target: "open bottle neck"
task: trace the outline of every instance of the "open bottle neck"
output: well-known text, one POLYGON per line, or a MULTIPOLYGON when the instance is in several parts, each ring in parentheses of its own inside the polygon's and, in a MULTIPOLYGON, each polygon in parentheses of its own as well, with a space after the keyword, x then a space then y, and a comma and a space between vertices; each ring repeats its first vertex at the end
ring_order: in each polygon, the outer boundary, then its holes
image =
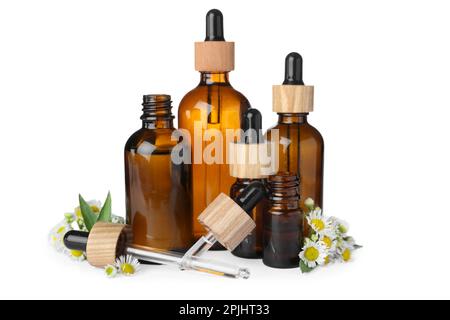
POLYGON ((279 118, 278 123, 283 124, 302 124, 307 123, 307 117, 309 113, 278 113, 279 118))
POLYGON ((173 123, 174 117, 172 113, 172 106, 171 99, 169 95, 146 95, 142 104, 143 108, 143 113, 141 117, 142 123, 142 128, 153 129, 170 129, 174 128, 173 123))
POLYGON ((213 85, 215 84, 230 85, 229 78, 229 72, 201 72, 200 75, 200 85, 213 85))

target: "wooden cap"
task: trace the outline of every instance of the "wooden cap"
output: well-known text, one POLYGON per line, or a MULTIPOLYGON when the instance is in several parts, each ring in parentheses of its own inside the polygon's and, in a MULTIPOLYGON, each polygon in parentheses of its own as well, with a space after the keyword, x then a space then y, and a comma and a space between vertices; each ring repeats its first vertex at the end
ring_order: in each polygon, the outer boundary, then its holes
POLYGON ((102 268, 110 264, 114 264, 117 257, 123 254, 127 245, 132 242, 132 234, 131 229, 128 225, 98 222, 93 227, 89 235, 86 253, 88 262, 93 266, 102 268))
POLYGON ((314 86, 294 85, 273 85, 273 111, 277 113, 308 113, 313 111, 314 99, 314 86))
POLYGON ((203 42, 195 42, 195 70, 202 72, 226 72, 234 70, 235 52, 234 46, 234 42, 218 41, 207 41, 203 42))
POLYGON ((217 240, 229 250, 232 251, 251 233, 256 226, 255 222, 250 217, 245 211, 230 198, 222 193, 201 213, 197 220, 209 231, 212 232, 217 240))
POLYGON ((250 179, 262 179, 274 173, 271 169, 271 162, 266 165, 261 158, 261 152, 267 152, 267 144, 264 143, 260 144, 231 143, 229 147, 229 168, 230 176, 237 178, 250 179))

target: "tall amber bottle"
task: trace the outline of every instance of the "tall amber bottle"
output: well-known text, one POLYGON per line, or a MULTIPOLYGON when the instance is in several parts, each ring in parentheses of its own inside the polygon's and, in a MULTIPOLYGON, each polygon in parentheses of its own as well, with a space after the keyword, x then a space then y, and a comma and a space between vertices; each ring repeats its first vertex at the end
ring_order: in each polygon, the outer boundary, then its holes
POLYGON ((248 100, 231 86, 227 74, 234 69, 234 43, 225 41, 223 33, 223 16, 219 10, 213 9, 206 14, 206 38, 204 42, 196 42, 195 47, 195 69, 200 72, 200 82, 197 87, 185 95, 180 104, 178 114, 180 128, 188 130, 191 136, 192 152, 192 186, 194 221, 194 231, 197 238, 205 234, 205 230, 197 221, 198 215, 221 193, 227 194, 235 180, 229 173, 228 165, 226 160, 228 156, 226 140, 227 129, 235 130, 240 128, 243 113, 250 107, 248 100), (203 154, 208 154, 214 157, 213 161, 205 161, 203 154), (217 137, 218 132, 223 136, 221 141, 217 137))
MULTIPOLYGON (((299 175, 300 181, 300 205, 304 213, 305 211, 304 200, 309 197, 315 200, 316 205, 323 207, 323 196, 324 142, 322 136, 318 130, 308 123, 307 118, 309 112, 313 111, 313 101, 314 87, 310 86, 305 86, 302 77, 302 57, 297 53, 294 52, 287 55, 285 63, 285 79, 282 85, 273 86, 273 111, 278 113, 279 118, 278 123, 273 129, 278 129, 281 143, 279 150, 279 168, 280 172, 290 172, 299 175)), ((270 141, 272 134, 270 129, 267 134, 270 141)))
POLYGON ((134 233, 134 243, 138 245, 162 249, 178 251, 185 251, 193 244, 192 211, 191 198, 189 193, 190 165, 182 163, 172 162, 171 153, 177 142, 172 140, 171 136, 174 131, 171 99, 169 95, 145 95, 143 104, 142 127, 129 138, 125 147, 126 206, 127 214, 127 223, 132 225, 134 233))

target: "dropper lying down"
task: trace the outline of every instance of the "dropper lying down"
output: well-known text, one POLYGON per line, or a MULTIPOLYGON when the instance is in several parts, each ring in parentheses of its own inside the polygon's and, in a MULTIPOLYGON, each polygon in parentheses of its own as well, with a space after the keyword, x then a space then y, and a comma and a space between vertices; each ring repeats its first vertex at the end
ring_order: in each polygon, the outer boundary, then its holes
POLYGON ((132 244, 133 237, 131 227, 126 225, 99 222, 95 224, 90 233, 79 231, 69 231, 64 238, 64 244, 68 249, 86 252, 88 261, 92 266, 101 267, 115 263, 116 258, 124 254, 129 254, 141 260, 167 265, 175 265, 184 270, 194 270, 227 277, 248 279, 250 275, 250 270, 220 262, 215 262, 198 256, 208 250, 214 242, 219 241, 228 249, 233 250, 255 228, 255 224, 247 213, 265 196, 265 186, 261 183, 257 182, 251 184, 243 191, 238 199, 234 200, 223 194, 219 195, 205 210, 199 217, 201 222, 209 232, 208 236, 202 238, 184 255, 175 252, 139 246, 132 244))
POLYGON ((223 263, 211 261, 203 258, 195 257, 188 259, 183 259, 183 255, 178 253, 169 251, 154 249, 132 245, 124 245, 120 243, 125 240, 126 235, 128 232, 128 226, 99 222, 94 227, 90 233, 78 231, 69 231, 64 238, 64 243, 68 249, 75 250, 86 251, 88 256, 88 261, 92 264, 98 267, 103 267, 109 264, 114 264, 116 257, 124 254, 128 254, 133 256, 140 260, 155 263, 167 265, 174 265, 184 270, 193 270, 218 275, 235 278, 249 278, 250 274, 249 270, 235 266, 223 263), (102 240, 103 244, 110 249, 100 249, 101 244, 96 242, 95 238, 102 234, 106 235, 110 233, 110 246, 102 240), (122 228, 119 238, 116 238, 118 228, 122 228), (113 246, 114 239, 116 239, 116 247, 113 246), (97 261, 100 259, 104 260, 104 262, 97 261), (107 258, 108 263, 106 263, 105 257, 107 258), (110 253, 105 252, 110 250, 110 253))

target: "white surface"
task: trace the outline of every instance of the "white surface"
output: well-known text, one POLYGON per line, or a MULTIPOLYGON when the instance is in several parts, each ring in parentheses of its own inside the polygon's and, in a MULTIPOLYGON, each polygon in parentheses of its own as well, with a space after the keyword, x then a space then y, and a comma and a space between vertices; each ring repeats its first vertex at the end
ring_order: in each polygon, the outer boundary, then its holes
POLYGON ((168 1, 17 1, 0 2, 0 136, 2 149, 0 170, 1 212, 0 298, 296 298, 450 298, 448 266, 450 262, 448 251, 450 156, 448 147, 450 108, 449 79, 450 72, 449 1, 168 1), (266 129, 277 121, 271 111, 271 85, 282 82, 284 56, 291 51, 301 51, 305 62, 304 81, 316 85, 316 111, 309 118, 323 134, 326 142, 325 212, 350 221, 352 235, 365 247, 351 264, 333 266, 303 277, 295 270, 274 270, 262 267, 261 263, 228 258, 228 253, 211 254, 216 258, 251 266, 253 274, 249 281, 235 281, 152 266, 134 278, 105 279, 101 271, 73 263, 49 249, 46 240, 47 230, 76 204, 79 191, 87 198, 104 199, 108 190, 112 192, 114 213, 124 213, 123 146, 129 135, 140 126, 141 95, 148 93, 171 93, 176 106, 185 93, 196 85, 199 77, 193 69, 193 42, 204 38, 204 14, 215 6, 225 14, 225 37, 237 43, 236 71, 231 74, 231 83, 248 97, 253 106, 263 111, 266 129))

